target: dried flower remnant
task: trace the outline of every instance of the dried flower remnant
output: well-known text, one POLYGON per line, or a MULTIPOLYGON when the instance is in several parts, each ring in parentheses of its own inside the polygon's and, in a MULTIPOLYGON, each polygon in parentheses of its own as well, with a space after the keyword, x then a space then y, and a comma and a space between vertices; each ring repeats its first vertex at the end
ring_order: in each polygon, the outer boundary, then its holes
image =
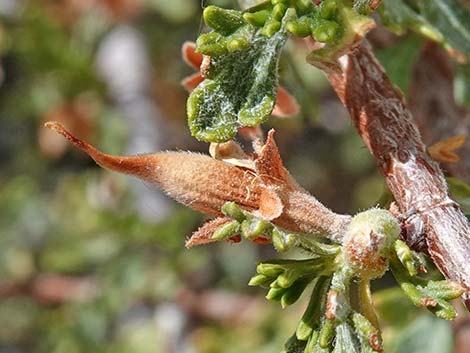
POLYGON ((461 148, 465 142, 465 136, 461 135, 457 135, 444 140, 438 142, 432 145, 427 149, 430 156, 434 159, 439 162, 446 163, 457 163, 461 158, 456 154, 456 150, 461 148))

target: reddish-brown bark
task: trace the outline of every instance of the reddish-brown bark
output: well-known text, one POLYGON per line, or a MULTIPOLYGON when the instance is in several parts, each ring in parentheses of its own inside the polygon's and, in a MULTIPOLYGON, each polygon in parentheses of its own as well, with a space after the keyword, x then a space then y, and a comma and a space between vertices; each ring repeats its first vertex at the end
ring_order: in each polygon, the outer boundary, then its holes
POLYGON ((404 237, 408 244, 415 249, 428 252, 434 262, 445 276, 463 286, 467 290, 463 296, 470 309, 470 228, 467 220, 457 204, 449 198, 447 185, 440 167, 426 152, 426 147, 422 141, 418 130, 400 92, 392 84, 367 44, 365 43, 339 59, 341 71, 328 73, 328 78, 348 111, 360 135, 375 158, 378 166, 395 198, 404 217, 404 237))

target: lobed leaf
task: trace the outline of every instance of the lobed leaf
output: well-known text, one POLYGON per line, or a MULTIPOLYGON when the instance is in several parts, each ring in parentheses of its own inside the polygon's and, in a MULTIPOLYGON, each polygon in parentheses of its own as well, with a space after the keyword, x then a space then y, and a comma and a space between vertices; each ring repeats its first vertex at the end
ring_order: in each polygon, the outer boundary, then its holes
POLYGON ((229 41, 224 37, 214 32, 208 34, 214 35, 209 43, 198 40, 198 50, 204 54, 211 55, 210 65, 205 73, 205 79, 191 94, 188 100, 187 107, 188 122, 191 132, 197 139, 213 142, 224 142, 234 137, 239 127, 244 126, 256 126, 267 120, 273 110, 276 100, 278 82, 277 73, 279 56, 287 38, 286 30, 281 30, 269 37, 262 34, 262 30, 247 24, 237 31, 243 31, 243 40, 247 42, 248 48, 243 50, 233 50, 242 40, 233 38, 229 41), (234 47, 227 48, 228 43, 234 47), (224 48, 222 42, 226 42, 224 48))

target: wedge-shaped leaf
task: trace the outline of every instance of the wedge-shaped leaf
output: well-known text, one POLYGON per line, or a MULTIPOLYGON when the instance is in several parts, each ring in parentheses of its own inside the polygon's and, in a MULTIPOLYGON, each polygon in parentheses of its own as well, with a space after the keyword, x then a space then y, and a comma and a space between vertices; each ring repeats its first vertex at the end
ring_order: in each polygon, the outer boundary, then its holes
POLYGON ((187 106, 188 120, 191 132, 197 139, 213 142, 223 142, 232 138, 240 126, 253 126, 261 124, 270 116, 275 104, 278 84, 277 71, 279 56, 287 37, 287 32, 282 29, 269 38, 250 25, 250 35, 244 37, 249 39, 251 43, 247 50, 230 52, 211 58, 210 64, 205 74, 205 80, 193 91, 188 100, 187 106))

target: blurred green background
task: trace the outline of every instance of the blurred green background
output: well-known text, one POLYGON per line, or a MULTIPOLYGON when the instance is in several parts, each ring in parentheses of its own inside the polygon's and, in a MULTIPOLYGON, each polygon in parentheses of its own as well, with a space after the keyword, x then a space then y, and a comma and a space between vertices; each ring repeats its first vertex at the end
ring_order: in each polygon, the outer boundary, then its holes
MULTIPOLYGON (((204 220, 203 216, 180 206, 143 183, 99 169, 87 156, 73 149, 61 138, 42 128, 46 120, 58 120, 73 132, 109 153, 132 154, 171 149, 207 151, 207 146, 190 138, 185 119, 186 94, 179 82, 194 71, 181 60, 180 49, 185 40, 194 40, 203 29, 201 15, 203 6, 214 4, 226 7, 239 7, 237 1, 154 0, 0 0, 0 353, 37 353, 121 352, 194 353, 279 352, 283 344, 292 333, 304 309, 304 303, 284 310, 264 300, 262 290, 246 286, 258 260, 277 256, 271 247, 245 243, 233 245, 223 243, 192 249, 184 248, 184 241, 204 220)), ((269 124, 278 130, 277 137, 285 164, 300 183, 336 211, 353 213, 376 204, 383 192, 383 183, 368 152, 350 124, 343 108, 321 74, 304 62, 305 50, 301 42, 290 42, 281 63, 281 80, 302 104, 302 112, 292 119, 273 119, 269 124)), ((432 352, 414 341, 425 332, 436 332, 437 341, 427 338, 426 343, 435 352, 451 352, 452 334, 449 324, 419 314, 394 289, 380 293, 377 301, 384 318, 386 343, 391 351, 406 352, 399 346, 406 343, 407 352, 432 352)), ((406 53, 408 70, 419 48, 418 40, 411 38, 399 50, 406 53)), ((398 66, 397 83, 406 87, 408 74, 398 66)))

